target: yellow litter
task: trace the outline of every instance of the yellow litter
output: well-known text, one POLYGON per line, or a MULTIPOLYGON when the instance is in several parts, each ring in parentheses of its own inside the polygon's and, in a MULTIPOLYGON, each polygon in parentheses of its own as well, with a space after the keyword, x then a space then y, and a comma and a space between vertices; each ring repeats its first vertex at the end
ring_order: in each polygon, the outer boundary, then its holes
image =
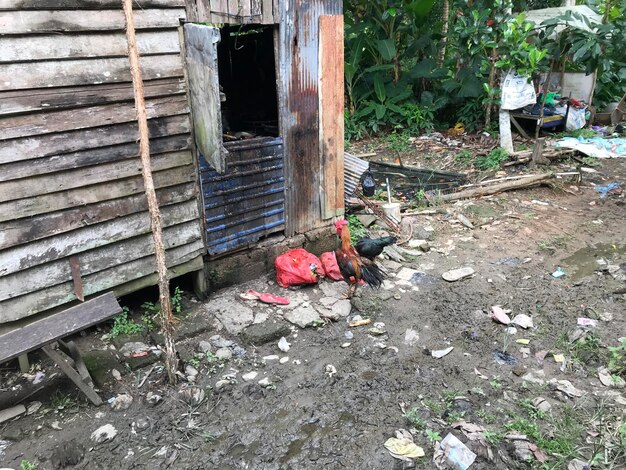
POLYGON ((361 320, 351 321, 349 324, 350 327, 355 327, 362 326, 370 324, 372 320, 370 319, 363 319, 361 320))
POLYGON ((384 444, 385 448, 389 451, 392 457, 405 460, 422 457, 426 454, 423 449, 415 444, 410 438, 402 437, 404 438, 389 438, 384 444))
POLYGON ((517 344, 528 345, 530 342, 530 340, 526 339, 517 339, 516 342, 517 344))
POLYGON ((562 354, 555 354, 553 355, 555 362, 560 363, 564 363, 565 361, 564 355, 562 354))

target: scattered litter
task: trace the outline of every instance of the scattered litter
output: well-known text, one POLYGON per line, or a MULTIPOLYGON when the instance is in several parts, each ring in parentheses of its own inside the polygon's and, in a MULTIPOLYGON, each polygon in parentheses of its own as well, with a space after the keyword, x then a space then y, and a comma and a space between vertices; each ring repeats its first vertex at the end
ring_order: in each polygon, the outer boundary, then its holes
POLYGON ((111 440, 117 435, 117 431, 115 427, 111 424, 107 424, 100 427, 94 431, 91 435, 91 440, 96 443, 100 443, 111 440))
POLYGON ((565 362, 565 358, 563 354, 555 354, 553 355, 555 362, 559 363, 563 363, 565 362))
POLYGON ((462 214, 458 214, 457 216, 457 220, 466 227, 473 230, 474 226, 470 220, 462 214))
POLYGON ((541 397, 538 397, 533 400, 533 405, 538 409, 541 411, 546 412, 550 411, 551 407, 551 405, 545 398, 541 397))
POLYGON ((583 394, 583 392, 575 388, 571 382, 567 380, 556 380, 554 379, 549 382, 554 385, 556 389, 562 392, 570 397, 581 397, 583 394))
POLYGON ((335 366, 331 364, 327 364, 329 365, 326 365, 325 370, 326 374, 330 377, 333 377, 336 373, 337 375, 337 370, 335 366))
POLYGON ((513 323, 525 329, 531 328, 534 327, 533 321, 531 317, 525 314, 518 314, 510 321, 513 323))
POLYGON ((419 340, 419 335, 417 331, 413 329, 407 329, 405 333, 405 337, 404 340, 405 344, 409 345, 413 345, 417 343, 419 340))
POLYGON ((488 380, 488 376, 487 376, 479 371, 477 368, 474 368, 474 373, 480 378, 486 380, 488 380))
POLYGON ((525 374, 522 378, 523 381, 541 385, 545 384, 545 377, 546 379, 545 371, 540 369, 541 370, 532 370, 525 374))
POLYGON ((442 276, 443 279, 449 282, 453 282, 472 276, 475 272, 473 268, 469 267, 463 267, 457 269, 451 270, 443 273, 442 276))
POLYGON ((516 365, 518 361, 516 357, 507 352, 497 350, 492 353, 494 359, 498 364, 503 365, 516 365))
POLYGON ((454 348, 455 347, 451 347, 441 350, 435 350, 431 351, 431 353, 432 357, 437 358, 441 358, 445 356, 451 352, 454 348))
POLYGON ((353 339, 354 334, 353 333, 352 331, 345 331, 344 335, 346 339, 353 339))
POLYGON ((372 335, 373 336, 381 336, 387 334, 387 331, 383 328, 378 327, 375 327, 368 329, 368 334, 372 335))
POLYGON ((148 392, 146 396, 146 401, 151 405, 155 405, 161 401, 162 399, 161 395, 153 393, 154 392, 148 392))
POLYGON ((495 321, 505 325, 511 324, 511 320, 507 314, 511 312, 511 310, 504 310, 500 305, 496 305, 491 307, 491 318, 495 321))
POLYGON ((507 326, 506 333, 509 335, 513 336, 517 334, 517 329, 515 327, 509 326, 508 328, 507 326))
POLYGON ((133 401, 133 397, 128 394, 120 394, 108 400, 108 402, 112 410, 117 411, 123 411, 128 409, 131 405, 133 401))
POLYGON ((116 381, 120 381, 121 379, 121 373, 116 369, 112 369, 111 372, 111 374, 116 381))
POLYGON ((551 274, 553 278, 558 278, 562 277, 566 275, 565 271, 560 267, 556 267, 558 268, 551 274))
POLYGON ((530 348, 520 348, 520 353, 522 354, 522 358, 524 358, 524 359, 529 357, 531 353, 530 348))
POLYGON ((600 320, 605 321, 603 322, 608 322, 612 321, 614 317, 612 312, 601 312, 599 315, 600 320))
POLYGON ((27 408, 27 415, 31 415, 35 413, 41 408, 42 404, 42 403, 38 401, 34 401, 30 403, 27 408))
POLYGON ((189 387, 184 389, 179 392, 179 396, 182 401, 192 406, 196 406, 203 402, 205 397, 205 393, 203 389, 199 387, 189 387))
POLYGON ((446 468, 445 463, 455 470, 466 470, 471 466, 476 458, 476 454, 473 452, 451 433, 448 433, 435 451, 433 458, 433 461, 438 468, 446 468))
POLYGON ((253 380, 258 376, 258 372, 254 371, 251 371, 242 375, 242 380, 248 382, 253 380))
POLYGON ((606 367, 599 367, 598 370, 598 375, 601 382, 604 386, 618 388, 623 388, 626 386, 626 382, 620 376, 612 374, 606 367))
POLYGON ((278 343, 278 345, 279 349, 283 352, 285 352, 289 351, 290 347, 291 344, 287 341, 285 337, 281 337, 278 343))
POLYGON ((567 470, 590 470, 590 466, 584 461, 579 459, 574 459, 568 463, 567 470))
POLYGON ((529 339, 525 339, 519 338, 521 339, 517 339, 516 342, 518 344, 527 345, 531 342, 530 341, 529 339))
POLYGON ((351 344, 350 342, 345 342, 341 344, 341 348, 345 348, 344 349, 352 345, 351 344))
POLYGON ((32 382, 34 385, 38 384, 44 380, 45 378, 45 374, 42 372, 40 371, 36 373, 34 378, 32 382))
POLYGON ((423 457, 425 454, 424 450, 413 442, 413 437, 409 432, 403 429, 396 431, 396 437, 389 438, 384 444, 385 447, 389 452, 391 456, 397 459, 405 461, 410 461, 417 458, 423 457))
POLYGON ((240 298, 247 300, 258 300, 262 302, 267 304, 288 305, 290 304, 290 300, 288 298, 279 296, 269 293, 260 293, 252 289, 248 289, 245 293, 240 294, 240 298))
POLYGON ((347 324, 351 327, 355 327, 367 325, 371 323, 371 319, 361 319, 360 316, 357 320, 355 316, 354 319, 347 324))
POLYGON ((280 364, 284 364, 288 362, 289 361, 289 357, 287 356, 283 356, 285 357, 280 358, 279 362, 280 364))
POLYGON ((597 320, 585 317, 579 317, 577 320, 577 324, 578 326, 587 327, 595 327, 597 326, 598 322, 597 320))
POLYGON ((57 421, 53 421, 50 425, 51 428, 55 430, 62 430, 62 426, 61 428, 60 424, 58 420, 57 421))
POLYGON ((619 183, 614 182, 606 185, 600 186, 595 186, 595 190, 600 194, 600 198, 603 199, 610 195, 618 195, 622 193, 622 190, 619 183))
POLYGON ((279 356, 274 354, 272 355, 265 356, 261 359, 263 359, 263 361, 269 361, 278 360, 279 358, 279 356))

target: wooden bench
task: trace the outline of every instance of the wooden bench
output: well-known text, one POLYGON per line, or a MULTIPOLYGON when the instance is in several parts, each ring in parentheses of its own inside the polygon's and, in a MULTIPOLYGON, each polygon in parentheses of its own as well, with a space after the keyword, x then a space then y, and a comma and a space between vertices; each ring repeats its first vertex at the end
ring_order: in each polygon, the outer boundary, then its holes
POLYGON ((92 379, 85 365, 75 344, 71 341, 61 341, 65 337, 95 325, 122 312, 114 294, 107 293, 65 310, 34 321, 16 325, 4 332, 0 332, 0 364, 24 355, 33 350, 40 349, 57 364, 60 368, 95 405, 102 405, 102 400, 95 391, 92 379), (53 342, 58 342, 58 351, 51 346, 53 342))

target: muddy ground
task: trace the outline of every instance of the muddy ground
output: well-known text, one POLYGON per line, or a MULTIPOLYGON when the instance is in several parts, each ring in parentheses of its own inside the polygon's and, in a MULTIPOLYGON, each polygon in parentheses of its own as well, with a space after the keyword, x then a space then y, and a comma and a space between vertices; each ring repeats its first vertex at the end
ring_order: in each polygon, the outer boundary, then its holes
MULTIPOLYGON (((1 391, 31 387, 37 370, 53 379, 45 389, 23 401, 35 411, 0 426, 0 464, 9 468, 158 469, 366 469, 437 468, 432 456, 439 441, 451 432, 478 455, 471 469, 552 468, 626 468, 625 389, 600 383, 597 369, 609 364, 609 351, 626 333, 626 283, 625 198, 616 194, 601 200, 592 184, 616 181, 626 187, 626 159, 604 161, 577 186, 566 181, 557 188, 535 188, 441 207, 443 213, 412 217, 415 238, 431 236, 430 251, 418 255, 414 247, 401 263, 384 260, 390 281, 379 291, 362 289, 349 316, 300 328, 282 319, 295 309, 315 316, 321 300, 328 305, 339 301, 344 284, 323 284, 292 291, 279 288, 270 277, 215 293, 206 302, 185 301, 180 328, 187 337, 179 342, 180 357, 197 371, 194 384, 184 381, 171 388, 158 362, 130 371, 126 367, 124 356, 105 338, 111 326, 100 327, 77 339, 82 349, 113 357, 111 366, 100 366, 100 395, 107 399, 126 393, 134 398, 128 409, 116 411, 107 406, 93 407, 47 361, 36 362, 30 375, 19 374, 15 365, 3 366, 1 391), (409 430, 426 455, 408 462, 394 459, 383 445, 399 429, 409 430), (507 327, 492 320, 489 315, 494 305, 532 317, 534 327, 507 333, 507 327), (285 295, 294 301, 291 307, 273 307, 239 299, 238 294, 250 288, 285 295), (474 269, 473 277, 446 283, 440 275, 448 270, 468 266, 474 269), (97 428, 111 423, 118 435, 98 445, 89 437, 97 428), (349 328, 347 321, 357 314, 373 320, 369 325, 349 328), (506 351, 517 364, 497 363, 493 351, 506 351), (597 326, 577 329, 578 317, 596 319, 597 326), (291 347, 286 353, 278 348, 278 337, 285 332, 291 347), (476 227, 470 230, 456 219, 462 212, 476 227), (453 347, 451 353, 436 359, 430 352, 453 347), (558 266, 567 273, 563 278, 551 276, 558 266), (407 330, 414 330, 420 338, 407 341, 407 330), (479 426, 463 433, 463 421, 479 426), (110 370, 113 366, 122 374, 118 381, 110 370), (163 398, 158 404, 149 404, 156 394, 163 398)), ((158 344, 159 336, 154 334, 141 341, 158 344)), ((559 171, 567 170, 571 163, 558 164, 559 171)))

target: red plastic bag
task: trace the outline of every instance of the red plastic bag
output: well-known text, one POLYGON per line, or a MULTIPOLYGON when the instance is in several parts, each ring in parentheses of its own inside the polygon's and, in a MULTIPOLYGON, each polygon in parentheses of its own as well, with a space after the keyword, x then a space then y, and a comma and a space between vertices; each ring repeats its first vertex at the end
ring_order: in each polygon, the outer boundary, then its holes
POLYGON ((278 256, 275 261, 277 283, 282 287, 286 287, 304 284, 314 284, 318 282, 319 276, 324 276, 324 271, 320 259, 314 255, 301 248, 298 248, 278 256))
POLYGON ((326 252, 321 255, 322 268, 323 267, 325 274, 325 276, 335 281, 344 280, 336 260, 335 252, 326 252))

